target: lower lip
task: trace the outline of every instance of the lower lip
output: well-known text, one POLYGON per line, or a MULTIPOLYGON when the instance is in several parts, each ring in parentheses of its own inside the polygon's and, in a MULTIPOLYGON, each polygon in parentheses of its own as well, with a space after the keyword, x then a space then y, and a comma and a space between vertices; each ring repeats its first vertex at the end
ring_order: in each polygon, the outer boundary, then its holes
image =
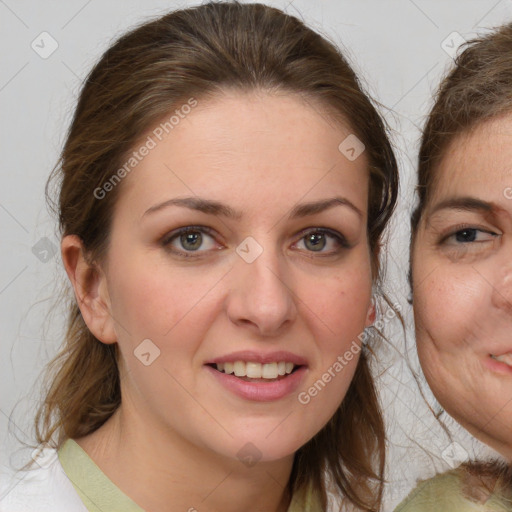
POLYGON ((245 381, 231 374, 226 374, 215 369, 210 366, 206 366, 206 369, 225 387, 236 395, 247 400, 262 402, 276 401, 285 397, 295 392, 298 388, 306 373, 306 368, 304 365, 284 378, 278 380, 266 382, 251 382, 245 381))
POLYGON ((512 367, 507 364, 497 360, 489 356, 485 359, 485 363, 488 368, 497 373, 505 374, 508 375, 512 375, 512 367))

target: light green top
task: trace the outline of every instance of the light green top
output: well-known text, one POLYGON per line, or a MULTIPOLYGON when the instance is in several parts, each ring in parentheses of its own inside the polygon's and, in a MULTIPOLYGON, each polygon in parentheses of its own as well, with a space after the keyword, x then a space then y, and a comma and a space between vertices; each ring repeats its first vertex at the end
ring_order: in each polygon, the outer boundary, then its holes
POLYGON ((121 491, 99 468, 82 448, 73 439, 67 439, 58 451, 59 460, 66 474, 89 512, 143 512, 145 511, 121 491))
MULTIPOLYGON (((81 447, 73 439, 68 439, 63 444, 58 452, 60 462, 64 470, 80 497, 89 512, 143 512, 145 511, 120 490, 101 470, 81 447)), ((322 512, 321 506, 317 497, 310 492, 295 494, 287 512, 322 512)))
POLYGON ((395 512, 512 512, 512 502, 506 498, 492 492, 485 503, 478 503, 464 496, 460 475, 457 471, 448 471, 450 472, 440 474, 428 480, 422 481, 395 510, 395 512))

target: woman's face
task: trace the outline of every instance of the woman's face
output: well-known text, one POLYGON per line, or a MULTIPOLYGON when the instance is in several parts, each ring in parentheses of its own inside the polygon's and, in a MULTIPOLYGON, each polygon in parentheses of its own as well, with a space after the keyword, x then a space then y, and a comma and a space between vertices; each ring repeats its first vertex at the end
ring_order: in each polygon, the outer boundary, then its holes
POLYGON ((372 320, 370 256, 367 235, 368 170, 364 153, 352 162, 337 148, 351 131, 329 123, 319 109, 302 102, 298 96, 231 93, 197 103, 125 178, 114 215, 109 250, 105 266, 105 290, 122 359, 123 407, 143 421, 149 433, 158 430, 175 439, 233 458, 246 456, 269 461, 291 455, 323 427, 341 403, 356 369, 357 355, 345 364, 310 400, 299 400, 343 355, 372 320))
POLYGON ((436 172, 437 182, 422 216, 413 249, 413 290, 418 352, 423 369, 430 386, 443 407, 468 430, 506 456, 512 459, 512 115, 479 125, 472 133, 457 138, 448 148, 436 172))

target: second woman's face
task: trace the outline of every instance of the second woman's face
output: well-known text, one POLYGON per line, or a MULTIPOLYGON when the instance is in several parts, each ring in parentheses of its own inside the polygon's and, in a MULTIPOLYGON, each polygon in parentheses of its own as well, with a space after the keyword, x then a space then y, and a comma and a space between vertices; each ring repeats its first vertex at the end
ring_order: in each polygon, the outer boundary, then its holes
POLYGON ((359 336, 372 319, 370 253, 367 238, 368 170, 364 153, 358 156, 359 146, 343 155, 337 147, 351 132, 327 122, 321 112, 295 97, 232 93, 199 103, 177 122, 160 142, 153 131, 147 133, 155 142, 145 155, 126 178, 114 215, 106 268, 108 299, 122 357, 123 404, 151 436, 157 431, 181 442, 232 457, 272 460, 289 456, 321 429, 339 406, 352 379, 358 361, 359 336))
POLYGON ((472 433, 508 457, 512 459, 512 115, 480 125, 471 133, 455 140, 448 148, 436 172, 437 181, 422 217, 413 248, 413 291, 418 350, 423 369, 430 386, 443 407, 472 433))

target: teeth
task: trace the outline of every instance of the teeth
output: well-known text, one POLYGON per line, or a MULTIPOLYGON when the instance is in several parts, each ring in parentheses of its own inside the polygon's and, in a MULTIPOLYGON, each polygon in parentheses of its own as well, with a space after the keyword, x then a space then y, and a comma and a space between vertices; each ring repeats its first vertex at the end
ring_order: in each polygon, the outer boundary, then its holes
POLYGON ((278 376, 278 363, 272 362, 274 363, 268 363, 263 365, 262 376, 263 378, 270 379, 276 379, 278 376))
POLYGON ((246 366, 246 376, 250 378, 261 378, 262 376, 262 365, 258 363, 251 362, 247 362, 245 366, 246 366))
POLYGON ((234 364, 234 372, 235 376, 240 377, 246 376, 246 366, 244 362, 240 361, 236 361, 234 364))
POLYGON ((509 353, 498 356, 492 355, 491 356, 492 358, 496 360, 504 363, 510 366, 512 366, 512 353, 509 353))
POLYGON ((291 373, 295 366, 293 363, 284 361, 261 364, 256 362, 249 362, 238 361, 234 362, 218 363, 216 365, 217 370, 227 374, 233 374, 238 377, 245 377, 257 379, 276 379, 280 376, 291 373))

